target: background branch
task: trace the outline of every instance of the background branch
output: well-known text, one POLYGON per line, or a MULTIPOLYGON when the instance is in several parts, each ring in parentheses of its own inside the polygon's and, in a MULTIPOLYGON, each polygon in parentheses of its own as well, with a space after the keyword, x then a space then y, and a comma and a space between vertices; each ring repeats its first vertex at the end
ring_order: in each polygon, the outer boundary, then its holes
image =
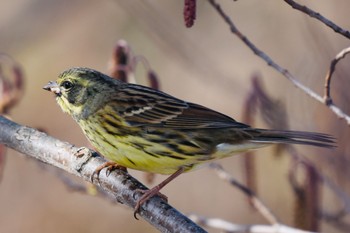
POLYGON ((209 166, 212 169, 217 173, 218 177, 222 179, 227 182, 241 191, 249 198, 250 202, 255 209, 270 223, 274 225, 279 223, 278 219, 277 218, 265 204, 258 198, 254 192, 240 183, 232 176, 227 172, 226 172, 220 164, 216 163, 210 163, 209 166))
POLYGON ((330 88, 332 76, 335 71, 336 66, 339 61, 344 58, 349 52, 350 54, 350 47, 344 49, 336 55, 336 56, 331 62, 330 67, 327 73, 325 80, 325 91, 324 96, 325 102, 328 106, 329 105, 333 102, 331 96, 330 92, 331 88, 330 88))
POLYGON ((316 19, 322 22, 326 25, 331 28, 336 32, 340 34, 349 39, 350 39, 350 32, 346 30, 345 30, 334 23, 330 20, 321 15, 320 13, 316 12, 309 8, 303 5, 299 4, 292 0, 284 0, 285 2, 295 9, 300 11, 310 16, 311 17, 316 19))
MULTIPOLYGON (((158 88, 161 80, 162 90, 184 99, 200 103, 257 127, 287 129, 290 122, 291 129, 311 130, 329 133, 338 139, 337 150, 331 151, 295 147, 296 151, 291 152, 285 147, 274 147, 260 150, 254 162, 250 156, 241 155, 224 160, 226 171, 240 183, 241 159, 248 160, 248 189, 264 201, 267 208, 276 215, 265 225, 250 225, 264 221, 256 209, 249 208, 250 196, 235 191, 236 186, 222 184, 216 176, 204 170, 186 174, 167 188, 171 203, 178 203, 181 210, 213 218, 201 218, 200 224, 215 228, 214 232, 230 230, 221 227, 236 223, 241 231, 253 232, 259 229, 264 232, 281 232, 280 223, 287 223, 295 229, 305 227, 293 219, 299 213, 310 213, 310 205, 303 205, 296 211, 298 204, 287 177, 287 171, 290 166, 295 183, 293 187, 303 189, 305 203, 318 205, 318 210, 312 213, 312 220, 317 219, 320 228, 304 228, 304 230, 338 233, 342 231, 349 232, 349 147, 347 141, 349 137, 349 128, 344 126, 344 121, 336 119, 336 114, 348 119, 349 114, 348 103, 350 98, 347 59, 333 67, 337 70, 330 77, 328 87, 324 87, 324 78, 334 56, 342 49, 348 47, 348 40, 324 26, 329 20, 315 11, 291 1, 271 2, 254 7, 260 1, 211 1, 222 4, 221 15, 209 4, 197 1, 198 19, 190 30, 184 26, 181 16, 185 9, 193 24, 196 8, 184 6, 184 2, 122 1, 92 1, 88 3, 60 4, 53 0, 39 0, 32 4, 13 4, 11 0, 4 3, 0 38, 3 51, 8 52, 20 62, 12 62, 8 56, 0 56, 0 111, 8 113, 18 122, 33 126, 77 145, 87 144, 76 123, 61 111, 50 97, 40 88, 49 80, 54 80, 60 71, 72 66, 83 66, 95 68, 116 78, 158 88), (252 94, 246 104, 253 103, 250 110, 243 105, 249 115, 241 118, 243 98, 247 93, 250 75, 258 73, 264 77, 292 75, 285 68, 295 73, 293 77, 300 84, 311 90, 305 96, 291 86, 289 78, 266 79, 265 98, 253 84, 252 94), (329 86, 329 94, 340 108, 327 102, 323 94, 329 86), (106 53, 114 56, 107 71, 106 66, 106 53), (309 170, 317 173, 318 179, 308 179, 309 170), (73 22, 66 15, 80 14, 73 22), (24 83, 18 78, 23 74, 29 77, 24 83), (122 36, 124 40, 118 42, 112 54, 113 45, 122 36), (266 64, 281 67, 276 75, 276 67, 270 68, 266 64), (290 7, 289 3, 302 8, 295 10, 290 7), (23 84, 27 84, 22 98, 23 84), (157 79, 154 67, 161 78, 157 79), (282 109, 288 118, 283 119, 282 109), (245 43, 238 43, 236 36, 245 43), (236 34, 233 38, 228 29, 236 34), (310 200, 314 196, 316 190, 317 198, 310 200), (308 185, 316 181, 318 185, 308 185)), ((0 220, 1 232, 51 232, 74 231, 90 233, 97 231, 109 233, 111 228, 124 232, 138 232, 155 231, 144 221, 135 221, 128 206, 114 205, 118 200, 115 194, 110 195, 101 188, 75 177, 60 169, 40 163, 32 163, 0 143, 0 175, 4 169, 0 192, 0 220)), ((313 6, 324 15, 346 28, 350 27, 346 14, 350 2, 344 1, 334 4, 326 1, 313 6)), ((97 154, 76 159, 75 148, 70 155, 70 159, 90 162, 101 159, 97 154)), ((111 175, 122 179, 129 175, 117 170, 111 175)), ((144 173, 131 171, 133 175, 141 178, 144 173)), ((339 32, 350 33, 340 28, 339 32)))
POLYGON ((188 217, 191 219, 195 222, 201 225, 213 228, 215 229, 219 229, 227 233, 314 233, 310 231, 306 231, 294 228, 284 225, 280 224, 270 225, 248 225, 236 224, 217 218, 208 218, 204 217, 193 214, 188 217))
POLYGON ((219 4, 214 0, 208 0, 210 3, 219 14, 229 26, 232 33, 236 35, 240 39, 258 56, 263 59, 266 63, 284 76, 290 81, 298 88, 311 97, 321 103, 326 104, 333 113, 337 115, 340 119, 344 119, 350 126, 350 116, 348 115, 341 109, 332 103, 327 104, 325 100, 319 95, 308 87, 304 85, 293 76, 287 69, 282 67, 256 46, 243 34, 237 28, 230 17, 226 14, 219 4))

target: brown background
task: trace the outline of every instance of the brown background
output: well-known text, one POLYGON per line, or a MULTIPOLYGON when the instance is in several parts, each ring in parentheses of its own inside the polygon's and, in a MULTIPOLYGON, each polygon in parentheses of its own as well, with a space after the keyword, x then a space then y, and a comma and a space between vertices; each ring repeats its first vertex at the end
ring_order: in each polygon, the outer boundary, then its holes
MULTIPOLYGON (((71 118, 61 112, 52 95, 41 89, 50 80, 54 80, 61 71, 74 66, 82 66, 94 68, 103 72, 108 72, 108 63, 117 40, 124 39, 132 46, 134 54, 144 54, 159 77, 162 90, 183 99, 210 107, 241 121, 244 100, 250 88, 250 77, 257 73, 262 75, 265 87, 270 94, 284 103, 288 112, 291 129, 327 132, 339 138, 339 148, 335 151, 299 147, 311 160, 318 161, 320 167, 346 190, 347 160, 344 153, 349 130, 345 123, 339 120, 326 108, 308 97, 256 56, 240 41, 233 35, 207 1, 198 1, 197 19, 193 29, 185 28, 182 17, 183 1, 140 1, 36 0, 30 1, 16 0, 0 2, 0 51, 9 54, 22 65, 26 79, 25 95, 20 104, 10 113, 13 120, 28 126, 45 128, 51 135, 79 146, 89 145, 79 128, 71 118), (340 157, 344 166, 336 168, 326 165, 340 157)), ((124 206, 112 204, 100 198, 70 191, 60 180, 55 169, 40 164, 9 149, 0 189, 0 232, 14 233, 29 232, 155 232, 147 222, 134 220, 131 211, 124 206)), ((340 50, 349 45, 349 41, 315 20, 293 9, 282 1, 222 1, 222 5, 243 33, 273 58, 299 78, 301 82, 319 93, 323 92, 323 80, 331 60, 340 50)), ((205 168, 195 172, 182 175, 162 191, 169 197, 170 203, 184 213, 197 213, 205 216, 222 218, 236 223, 247 224, 267 223, 261 216, 248 207, 246 200, 242 194, 217 178, 213 171, 205 168)), ((292 224, 293 199, 287 177, 289 159, 286 155, 277 159, 271 155, 273 148, 259 149, 257 163, 259 195, 284 224, 292 224)), ((303 2, 344 28, 350 28, 348 13, 350 2, 346 0, 331 1, 319 0, 303 2)), ((340 63, 338 75, 332 86, 336 102, 349 112, 346 73, 349 74, 349 58, 340 63)), ((224 167, 239 180, 243 180, 242 156, 236 156, 223 161, 224 167)), ((323 196, 323 206, 329 210, 336 210, 341 205, 328 191, 323 196)), ((146 84, 145 71, 140 65, 135 76, 140 84, 146 84)), ((327 224, 323 224, 323 232, 338 232, 327 224)), ((143 180, 142 173, 132 170, 131 174, 143 180)), ((256 126, 267 127, 260 120, 256 126)), ((156 183, 165 177, 157 176, 156 183)))

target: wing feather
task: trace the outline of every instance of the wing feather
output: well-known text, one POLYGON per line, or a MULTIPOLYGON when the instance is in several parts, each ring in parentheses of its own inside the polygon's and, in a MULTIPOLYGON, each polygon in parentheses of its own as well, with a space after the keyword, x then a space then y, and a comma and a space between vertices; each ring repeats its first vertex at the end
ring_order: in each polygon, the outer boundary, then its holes
POLYGON ((129 85, 125 88, 119 89, 114 100, 118 102, 115 106, 118 110, 119 114, 132 126, 138 126, 161 127, 178 129, 211 128, 244 128, 248 127, 247 125, 240 123, 225 115, 200 105, 183 101, 160 91, 155 90, 139 85, 129 85))

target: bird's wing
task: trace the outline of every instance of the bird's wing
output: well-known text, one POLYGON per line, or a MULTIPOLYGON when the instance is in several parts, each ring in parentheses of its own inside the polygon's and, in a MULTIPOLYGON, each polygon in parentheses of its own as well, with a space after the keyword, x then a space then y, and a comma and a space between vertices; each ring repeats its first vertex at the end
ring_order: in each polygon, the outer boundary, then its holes
POLYGON ((247 125, 240 123, 225 115, 205 107, 195 104, 186 102, 159 91, 138 85, 129 85, 125 88, 119 89, 116 98, 113 99, 116 103, 114 107, 118 109, 118 114, 124 118, 131 126, 143 126, 160 127, 181 129, 206 128, 244 128, 248 127, 247 125))

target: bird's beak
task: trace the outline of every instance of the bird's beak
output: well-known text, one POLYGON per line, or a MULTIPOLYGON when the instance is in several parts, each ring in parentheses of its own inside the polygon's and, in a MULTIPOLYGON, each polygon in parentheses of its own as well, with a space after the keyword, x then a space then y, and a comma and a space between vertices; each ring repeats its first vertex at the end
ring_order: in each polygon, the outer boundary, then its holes
POLYGON ((61 96, 61 91, 57 83, 53 81, 49 81, 49 83, 42 88, 45 90, 50 91, 56 94, 56 96, 61 96))

